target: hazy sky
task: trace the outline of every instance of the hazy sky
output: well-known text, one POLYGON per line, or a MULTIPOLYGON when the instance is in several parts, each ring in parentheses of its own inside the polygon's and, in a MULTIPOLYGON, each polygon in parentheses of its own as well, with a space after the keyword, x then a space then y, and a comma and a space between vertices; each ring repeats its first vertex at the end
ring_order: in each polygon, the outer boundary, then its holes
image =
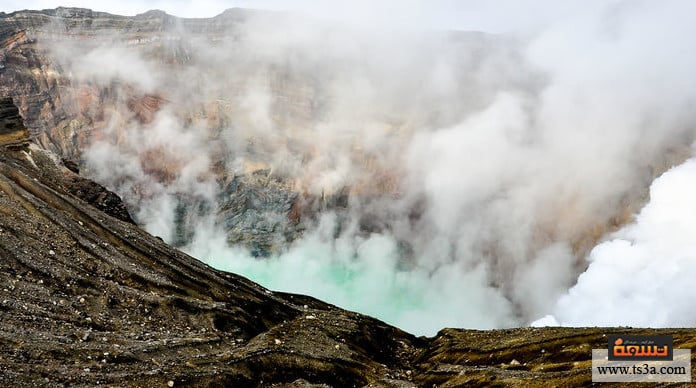
MULTIPOLYGON (((364 0, 340 1, 302 0, 130 0, 108 1, 73 0, 3 0, 0 4, 0 11, 9 12, 24 9, 44 9, 65 6, 83 7, 123 15, 134 15, 152 9, 160 9, 172 14, 183 17, 208 17, 216 15, 228 8, 237 7, 262 9, 291 10, 321 18, 350 23, 364 23, 376 25, 388 24, 392 26, 412 26, 420 28, 478 30, 493 32, 503 32, 534 29, 544 24, 561 19, 566 15, 573 15, 586 9, 590 3, 596 3, 601 0, 569 1, 543 0, 391 0, 376 1, 364 0)), ((603 3, 613 3, 619 0, 607 0, 603 3)))

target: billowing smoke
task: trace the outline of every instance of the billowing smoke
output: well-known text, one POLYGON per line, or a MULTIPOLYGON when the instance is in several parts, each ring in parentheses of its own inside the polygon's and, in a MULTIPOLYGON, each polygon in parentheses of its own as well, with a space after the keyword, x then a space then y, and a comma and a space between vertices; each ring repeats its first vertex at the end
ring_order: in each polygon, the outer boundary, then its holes
POLYGON ((692 327, 696 321, 696 296, 691 279, 696 270, 696 230, 693 226, 696 218, 696 203, 692 200, 696 194, 696 160, 691 159, 683 164, 670 170, 654 181, 650 190, 651 202, 641 210, 635 223, 625 227, 612 235, 611 239, 595 247, 589 256, 590 266, 579 278, 576 285, 560 298, 555 308, 551 310, 554 314, 534 322, 535 325, 562 325, 577 326, 602 325, 608 326, 618 324, 642 327, 692 327))
POLYGON ((286 14, 248 13, 223 32, 196 34, 182 22, 150 41, 131 33, 85 43, 54 44, 53 55, 70 74, 75 88, 99 88, 101 101, 111 101, 114 111, 102 112, 106 124, 94 130, 83 160, 91 176, 117 190, 134 210, 139 224, 218 268, 238 272, 273 289, 310 294, 347 308, 369 313, 418 334, 432 334, 443 326, 486 328, 525 325, 550 313, 562 324, 605 324, 694 325, 695 317, 687 314, 689 296, 667 287, 684 284, 695 274, 689 260, 689 202, 672 186, 688 185, 691 163, 671 171, 654 183, 650 202, 634 224, 613 235, 645 203, 650 182, 669 167, 688 158, 695 128, 696 67, 694 3, 686 1, 638 1, 595 4, 525 35, 425 31, 337 26, 286 14), (283 241, 278 211, 268 211, 253 215, 280 239, 260 257, 249 245, 229 241, 229 226, 219 216, 242 177, 254 173, 308 200, 295 202, 316 210, 295 237, 283 241), (671 195, 680 195, 683 212, 670 209, 671 195), (648 318, 658 304, 663 314, 648 318))

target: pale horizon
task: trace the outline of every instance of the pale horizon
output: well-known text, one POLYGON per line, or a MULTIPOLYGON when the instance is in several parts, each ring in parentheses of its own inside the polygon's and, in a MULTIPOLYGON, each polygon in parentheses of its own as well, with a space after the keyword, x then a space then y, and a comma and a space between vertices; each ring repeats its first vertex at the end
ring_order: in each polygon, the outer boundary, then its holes
POLYGON ((54 9, 58 7, 70 7, 87 8, 97 11, 127 16, 132 16, 152 10, 161 10, 175 16, 189 18, 203 18, 216 16, 230 8, 240 8, 294 12, 316 18, 338 23, 363 25, 445 30, 471 30, 495 33, 533 31, 577 14, 590 11, 598 5, 609 6, 620 1, 574 1, 558 2, 547 0, 517 1, 509 0, 466 0, 462 1, 448 0, 439 0, 427 2, 418 0, 373 2, 362 0, 346 3, 309 0, 214 0, 192 1, 135 0, 99 2, 87 0, 30 0, 26 1, 10 0, 0 5, 0 11, 8 13, 21 10, 33 10, 54 9))

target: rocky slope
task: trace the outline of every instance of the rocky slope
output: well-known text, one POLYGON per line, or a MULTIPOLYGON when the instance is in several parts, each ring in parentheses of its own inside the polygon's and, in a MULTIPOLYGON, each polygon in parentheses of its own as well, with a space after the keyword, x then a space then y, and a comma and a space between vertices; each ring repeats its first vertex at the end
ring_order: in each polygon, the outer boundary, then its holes
POLYGON ((676 347, 696 347, 696 334, 693 330, 585 329, 555 328, 482 331, 446 329, 433 338, 416 337, 374 319, 335 307, 306 296, 272 292, 242 277, 213 269, 156 239, 129 222, 118 198, 90 180, 78 179, 80 189, 71 188, 76 181, 76 174, 58 163, 56 158, 31 142, 15 106, 8 98, 0 100, 0 312, 0 382, 8 386, 88 386, 107 385, 144 386, 260 386, 314 387, 387 386, 393 387, 516 386, 590 386, 590 349, 605 347, 607 333, 661 333, 674 335, 676 347), (111 198, 107 207, 88 192, 111 198))

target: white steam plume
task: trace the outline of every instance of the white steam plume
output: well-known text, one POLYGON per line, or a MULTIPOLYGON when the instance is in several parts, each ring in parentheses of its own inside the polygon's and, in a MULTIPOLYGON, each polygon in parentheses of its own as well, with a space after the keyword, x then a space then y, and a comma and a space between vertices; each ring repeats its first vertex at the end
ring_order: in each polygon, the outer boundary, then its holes
POLYGON ((640 212, 635 223, 625 227, 613 235, 612 239, 596 246, 588 257, 589 267, 578 279, 577 284, 561 297, 550 315, 533 324, 541 325, 591 326, 595 325, 612 326, 618 325, 644 327, 693 327, 696 320, 696 292, 693 286, 693 277, 696 272, 696 203, 693 199, 696 195, 696 160, 692 159, 670 170, 653 182, 650 191, 650 203, 640 212))

